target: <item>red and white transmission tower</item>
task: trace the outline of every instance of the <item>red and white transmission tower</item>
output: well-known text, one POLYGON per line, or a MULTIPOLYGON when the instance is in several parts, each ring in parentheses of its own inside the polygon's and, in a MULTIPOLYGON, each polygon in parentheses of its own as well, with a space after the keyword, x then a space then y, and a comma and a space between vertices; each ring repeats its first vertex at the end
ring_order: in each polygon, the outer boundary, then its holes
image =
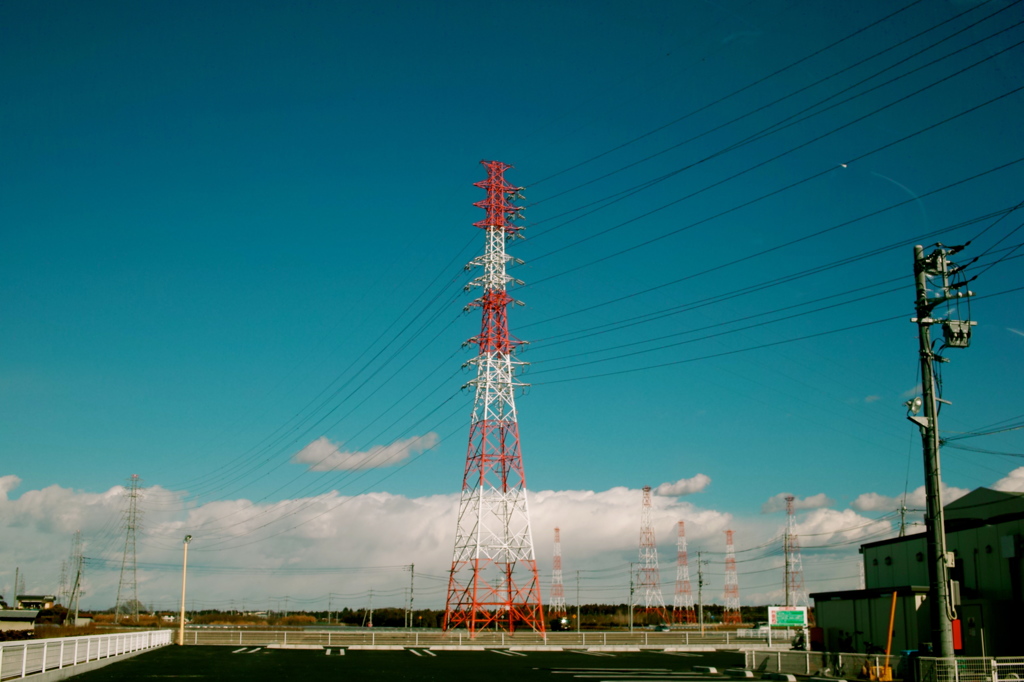
POLYGON ((677 547, 677 568, 675 597, 673 607, 674 623, 693 623, 697 621, 690 581, 688 562, 688 557, 684 521, 680 520, 678 524, 677 547))
POLYGON ((549 616, 560 617, 564 617, 568 614, 564 596, 564 589, 562 571, 562 561, 560 537, 560 529, 556 527, 554 530, 554 551, 551 592, 549 605, 547 610, 549 616))
POLYGON ((726 530, 725 584, 724 589, 724 595, 725 607, 722 622, 726 624, 741 624, 741 617, 739 599, 739 591, 733 538, 734 530, 726 530))
POLYGON ((795 499, 792 494, 786 497, 787 523, 786 532, 784 536, 785 548, 786 592, 786 606, 807 606, 808 602, 802 572, 802 565, 798 538, 794 531, 795 527, 793 503, 795 499))
POLYGON ((640 602, 647 614, 657 613, 665 623, 668 619, 660 585, 660 574, 655 536, 653 525, 651 501, 651 486, 644 486, 643 491, 639 553, 639 588, 642 596, 640 602))
POLYGON ((486 232, 486 251, 468 265, 481 267, 484 273, 469 283, 482 288, 482 296, 469 304, 482 309, 481 333, 468 341, 479 346, 478 356, 469 362, 477 367, 477 377, 466 385, 476 387, 454 551, 447 596, 444 630, 465 626, 471 634, 492 626, 513 632, 523 626, 544 633, 544 622, 534 548, 530 526, 514 396, 515 388, 524 384, 516 381, 514 353, 519 341, 509 335, 506 307, 515 300, 506 292, 506 284, 514 279, 507 274, 505 243, 519 235, 520 227, 513 224, 521 208, 513 204, 521 189, 507 183, 503 173, 512 166, 498 161, 482 161, 488 172, 488 179, 474 184, 487 192, 487 198, 474 204, 486 211, 486 218, 473 224, 486 232))

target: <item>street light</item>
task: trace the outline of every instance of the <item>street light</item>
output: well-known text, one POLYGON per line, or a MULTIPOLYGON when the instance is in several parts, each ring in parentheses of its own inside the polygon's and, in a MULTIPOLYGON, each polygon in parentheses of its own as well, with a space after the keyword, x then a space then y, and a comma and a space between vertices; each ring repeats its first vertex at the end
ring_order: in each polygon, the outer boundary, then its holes
POLYGON ((193 537, 190 535, 185 535, 183 543, 183 569, 182 580, 181 603, 179 622, 179 645, 184 645, 185 610, 186 600, 186 583, 188 546, 193 537))

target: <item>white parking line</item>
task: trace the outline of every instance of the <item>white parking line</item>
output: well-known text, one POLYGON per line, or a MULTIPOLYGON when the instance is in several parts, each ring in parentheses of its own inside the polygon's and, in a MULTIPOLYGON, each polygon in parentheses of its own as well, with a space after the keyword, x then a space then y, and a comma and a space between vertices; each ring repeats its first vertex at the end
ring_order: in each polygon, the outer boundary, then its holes
POLYGON ((519 657, 527 655, 519 652, 514 652, 509 650, 489 649, 487 651, 501 655, 511 657, 519 657))
POLYGON ((261 647, 256 647, 251 650, 252 651, 245 652, 250 654, 255 653, 261 650, 261 647))
POLYGON ((428 648, 422 652, 425 654, 432 657, 436 657, 438 655, 432 651, 431 652, 428 648))
POLYGON ((610 653, 582 650, 566 650, 572 653, 598 657, 614 657, 614 654, 610 653))
POLYGON ((243 647, 231 652, 234 654, 236 654, 246 650, 249 647, 243 647))
POLYGON ((422 655, 417 649, 413 648, 412 649, 408 649, 412 654, 418 657, 422 657, 422 655))

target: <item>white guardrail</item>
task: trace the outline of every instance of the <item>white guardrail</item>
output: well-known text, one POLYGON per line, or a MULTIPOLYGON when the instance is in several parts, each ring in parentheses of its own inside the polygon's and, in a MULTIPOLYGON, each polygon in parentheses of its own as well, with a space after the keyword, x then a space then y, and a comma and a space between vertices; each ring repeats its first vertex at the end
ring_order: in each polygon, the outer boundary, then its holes
POLYGON ((30 675, 74 666, 172 644, 172 630, 158 630, 21 641, 0 643, 0 681, 12 678, 23 678, 30 675))

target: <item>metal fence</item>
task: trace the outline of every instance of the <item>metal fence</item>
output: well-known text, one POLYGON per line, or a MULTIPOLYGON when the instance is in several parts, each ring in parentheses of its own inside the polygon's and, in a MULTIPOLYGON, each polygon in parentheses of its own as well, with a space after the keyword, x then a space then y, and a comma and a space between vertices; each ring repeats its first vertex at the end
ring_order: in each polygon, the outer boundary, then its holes
POLYGON ((921 682, 1003 682, 1009 680, 1024 680, 1024 657, 967 657, 943 658, 921 657, 918 661, 917 679, 921 682))
POLYGON ((631 632, 620 631, 598 632, 551 632, 544 634, 532 632, 519 632, 511 635, 503 632, 479 632, 472 639, 466 631, 458 630, 445 633, 438 630, 410 631, 396 631, 361 629, 348 631, 308 630, 263 630, 222 628, 191 628, 185 631, 185 645, 202 645, 265 646, 272 644, 292 645, 404 647, 543 646, 568 648, 627 647, 671 648, 678 647, 729 647, 764 646, 764 641, 738 640, 734 632, 710 633, 702 636, 697 632, 631 632))
POLYGON ((170 629, 121 633, 0 643, 0 679, 22 678, 32 674, 55 670, 171 644, 173 635, 170 629))
MULTIPOLYGON (((885 655, 808 651, 756 650, 744 651, 745 659, 745 668, 757 672, 777 672, 804 675, 819 675, 831 677, 852 679, 860 677, 869 678, 868 671, 873 667, 877 669, 885 664, 885 655)), ((889 665, 894 670, 899 670, 903 663, 903 656, 890 656, 889 665)))

